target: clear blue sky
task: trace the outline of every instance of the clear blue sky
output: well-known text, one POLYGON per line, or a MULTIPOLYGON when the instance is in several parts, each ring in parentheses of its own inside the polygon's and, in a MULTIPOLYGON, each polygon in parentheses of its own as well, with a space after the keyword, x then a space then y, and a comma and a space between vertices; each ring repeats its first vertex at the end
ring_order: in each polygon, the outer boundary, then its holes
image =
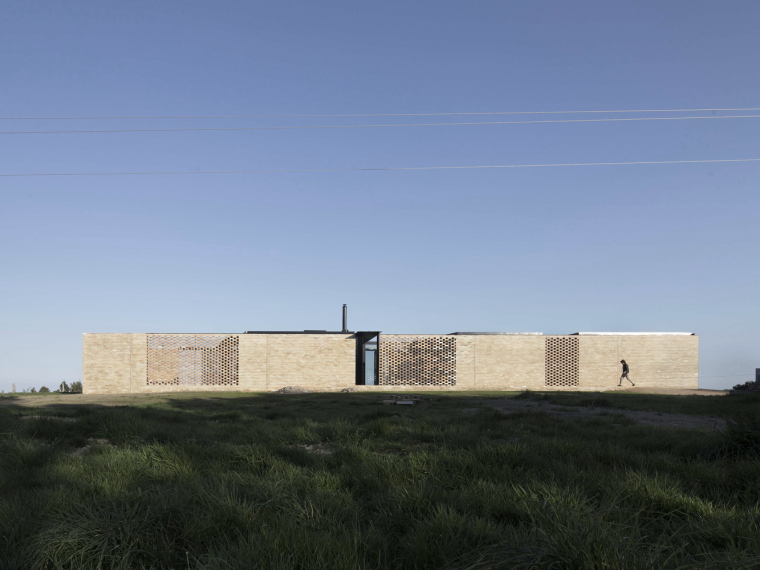
MULTIPOLYGON (((339 327, 341 303, 350 304, 350 329, 429 333, 459 331, 692 331, 701 335, 701 387, 723 387, 751 379, 760 362, 759 302, 760 162, 491 170, 0 178, 0 389, 53 386, 80 378, 82 332, 226 332, 339 327)), ((153 115, 244 115, 668 109, 760 107, 760 4, 756 1, 689 1, 660 2, 149 2, 6 2, 0 18, 0 115, 7 117, 153 115)), ((0 173, 339 168, 760 158, 760 119, 270 131, 0 135, 0 173)), ((0 121, 1 131, 34 130, 350 124, 502 119, 492 117, 179 120, 0 121)))

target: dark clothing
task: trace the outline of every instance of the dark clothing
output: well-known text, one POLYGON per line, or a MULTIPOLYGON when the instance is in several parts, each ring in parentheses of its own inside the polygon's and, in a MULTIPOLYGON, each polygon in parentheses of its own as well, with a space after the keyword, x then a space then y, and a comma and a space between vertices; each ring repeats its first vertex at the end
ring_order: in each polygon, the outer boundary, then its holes
POLYGON ((618 386, 621 386, 622 382, 624 378, 630 382, 631 382, 632 386, 635 386, 635 383, 630 379, 629 374, 629 367, 627 363, 623 362, 621 362, 622 366, 622 374, 619 381, 618 386))

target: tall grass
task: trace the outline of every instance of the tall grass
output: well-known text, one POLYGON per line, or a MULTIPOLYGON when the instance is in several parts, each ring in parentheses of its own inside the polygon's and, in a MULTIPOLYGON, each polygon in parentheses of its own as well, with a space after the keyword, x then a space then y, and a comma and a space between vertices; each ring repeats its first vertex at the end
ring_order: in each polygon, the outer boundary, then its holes
MULTIPOLYGON (((115 407, 69 406, 58 410, 0 407, 0 568, 181 568, 204 569, 257 568, 391 569, 592 568, 751 568, 760 566, 760 462, 753 453, 704 454, 725 444, 728 434, 622 424, 603 417, 592 422, 563 420, 536 411, 504 416, 485 407, 473 415, 460 412, 471 405, 452 397, 428 397, 422 406, 406 409, 383 407, 375 394, 173 397, 161 403, 115 407), (76 421, 38 417, 21 421, 20 415, 67 417, 76 421)), ((680 406, 660 395, 662 407, 680 406)))

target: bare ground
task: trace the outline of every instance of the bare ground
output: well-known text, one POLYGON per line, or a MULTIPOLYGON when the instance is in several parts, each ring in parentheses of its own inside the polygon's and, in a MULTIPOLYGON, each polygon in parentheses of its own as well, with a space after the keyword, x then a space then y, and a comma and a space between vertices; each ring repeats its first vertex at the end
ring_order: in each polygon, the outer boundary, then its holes
POLYGON ((627 393, 640 394, 684 395, 717 396, 727 395, 731 390, 690 389, 680 388, 664 388, 642 387, 628 387, 622 386, 608 391, 615 392, 623 391, 627 393))
MULTIPOLYGON (((585 419, 615 415, 621 415, 643 425, 653 425, 680 428, 696 428, 721 429, 725 427, 725 420, 720 418, 693 415, 627 410, 612 408, 599 408, 555 405, 549 403, 510 399, 501 399, 497 400, 485 400, 481 402, 503 413, 508 414, 523 412, 542 412, 569 419, 585 419)), ((464 408, 463 413, 472 408, 464 408)))

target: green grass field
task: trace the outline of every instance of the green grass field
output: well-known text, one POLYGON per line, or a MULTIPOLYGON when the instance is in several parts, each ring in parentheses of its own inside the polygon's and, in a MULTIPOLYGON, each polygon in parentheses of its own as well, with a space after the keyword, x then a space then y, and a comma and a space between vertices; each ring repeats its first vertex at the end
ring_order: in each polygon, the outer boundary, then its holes
POLYGON ((44 405, 48 396, 35 396, 41 405, 16 406, 12 397, 3 398, 0 408, 0 569, 107 568, 283 568, 366 569, 478 568, 631 569, 760 567, 760 461, 757 456, 758 396, 664 396, 609 394, 518 395, 568 406, 594 406, 745 418, 725 433, 637 425, 619 414, 570 421, 538 411, 502 415, 468 394, 426 394, 421 406, 382 406, 383 395, 368 393, 339 394, 188 394, 151 399, 123 399, 123 405, 44 405))

